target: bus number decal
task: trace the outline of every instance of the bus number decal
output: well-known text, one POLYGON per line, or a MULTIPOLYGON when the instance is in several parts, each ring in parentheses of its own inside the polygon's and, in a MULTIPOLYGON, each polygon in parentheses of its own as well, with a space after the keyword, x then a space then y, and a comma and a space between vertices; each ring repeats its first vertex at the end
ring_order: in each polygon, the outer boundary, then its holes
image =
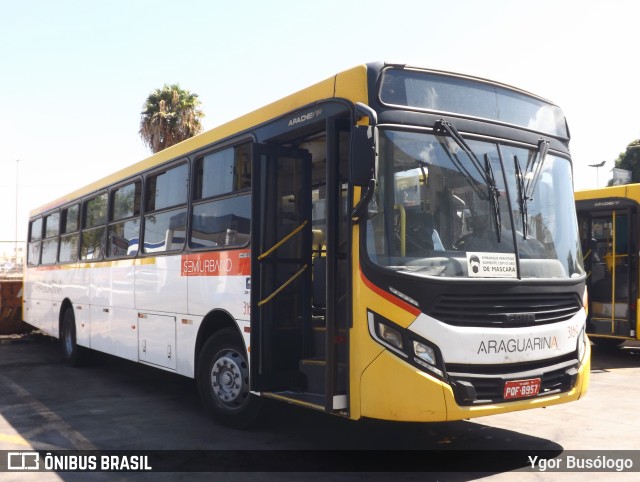
POLYGON ((579 325, 571 325, 567 327, 568 331, 568 338, 577 338, 579 335, 581 331, 581 326, 579 325))

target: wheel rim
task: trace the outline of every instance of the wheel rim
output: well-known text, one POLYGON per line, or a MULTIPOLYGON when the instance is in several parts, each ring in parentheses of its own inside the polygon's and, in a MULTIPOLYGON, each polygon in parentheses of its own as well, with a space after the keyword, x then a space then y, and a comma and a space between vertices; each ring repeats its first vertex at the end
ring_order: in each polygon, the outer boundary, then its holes
POLYGON ((212 366, 210 380, 214 395, 217 401, 222 405, 230 409, 238 408, 246 401, 248 393, 246 381, 248 375, 247 366, 240 354, 232 350, 226 350, 217 356, 212 366))

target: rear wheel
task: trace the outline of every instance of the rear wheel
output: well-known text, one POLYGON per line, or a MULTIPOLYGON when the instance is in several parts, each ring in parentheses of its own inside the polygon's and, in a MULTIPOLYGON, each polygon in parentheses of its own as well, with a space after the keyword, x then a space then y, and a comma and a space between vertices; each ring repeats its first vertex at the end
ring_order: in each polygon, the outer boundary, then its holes
POLYGON ((67 364, 71 366, 83 366, 88 360, 88 350, 85 348, 77 345, 75 318, 72 308, 67 308, 63 314, 60 336, 62 355, 67 364))
POLYGON ((208 338, 198 358, 197 382, 200 395, 205 406, 219 422, 225 425, 240 428, 247 427, 257 419, 263 400, 249 391, 249 369, 245 350, 242 342, 236 332, 231 330, 223 330, 208 338))

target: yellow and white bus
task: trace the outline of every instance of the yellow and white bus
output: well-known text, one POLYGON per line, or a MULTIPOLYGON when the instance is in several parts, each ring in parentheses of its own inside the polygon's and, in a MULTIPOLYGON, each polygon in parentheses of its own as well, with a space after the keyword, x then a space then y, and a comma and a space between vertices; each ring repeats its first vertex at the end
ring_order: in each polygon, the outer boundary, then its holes
POLYGON ((522 90, 487 80, 404 65, 373 63, 356 67, 168 149, 31 212, 23 309, 28 323, 61 340, 64 355, 71 364, 81 364, 89 350, 97 350, 196 379, 204 403, 223 424, 244 425, 256 417, 264 396, 354 419, 365 417, 404 421, 447 421, 551 405, 578 399, 587 389, 591 353, 585 336, 585 278, 574 205, 568 127, 559 107, 522 90))
POLYGON ((638 277, 639 229, 640 183, 588 190, 576 191, 575 196, 585 266, 587 273, 587 286, 589 294, 589 306, 587 324, 587 333, 596 345, 606 348, 614 348, 629 340, 640 340, 638 333, 638 277))

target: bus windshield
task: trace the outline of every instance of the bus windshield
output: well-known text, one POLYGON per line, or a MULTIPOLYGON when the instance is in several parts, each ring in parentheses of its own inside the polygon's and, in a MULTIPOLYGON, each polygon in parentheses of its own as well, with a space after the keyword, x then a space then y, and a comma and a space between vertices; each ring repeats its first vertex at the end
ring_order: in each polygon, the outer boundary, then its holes
POLYGON ((569 278, 584 275, 574 212, 571 208, 572 182, 570 161, 551 154, 541 154, 538 148, 515 147, 486 141, 467 141, 468 151, 446 136, 380 128, 379 177, 370 217, 367 224, 367 251, 370 259, 379 265, 398 271, 426 276, 474 278, 569 278), (569 206, 560 211, 556 206, 569 206))

